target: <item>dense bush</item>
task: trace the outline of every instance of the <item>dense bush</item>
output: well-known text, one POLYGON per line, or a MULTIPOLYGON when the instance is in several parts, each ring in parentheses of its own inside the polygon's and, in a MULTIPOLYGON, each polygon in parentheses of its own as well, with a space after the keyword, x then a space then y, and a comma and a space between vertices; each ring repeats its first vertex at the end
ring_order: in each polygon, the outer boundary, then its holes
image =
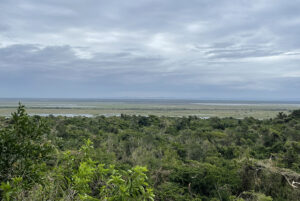
POLYGON ((205 120, 193 116, 178 118, 173 117, 139 116, 122 115, 118 117, 105 117, 101 116, 93 118, 79 117, 31 117, 26 114, 24 106, 20 105, 16 113, 9 119, 1 118, 0 143, 1 157, 0 164, 1 200, 106 200, 116 201, 123 200, 146 200, 169 201, 173 200, 232 201, 252 200, 267 201, 299 200, 300 162, 300 124, 299 111, 295 111, 288 115, 280 113, 275 119, 259 120, 250 117, 241 120, 230 118, 213 118, 205 120))
POLYGON ((53 147, 50 141, 47 140, 50 130, 42 119, 38 118, 31 118, 27 115, 23 105, 20 105, 17 110, 17 112, 13 113, 11 118, 4 128, 1 128, 0 133, 0 181, 6 181, 15 177, 22 177, 24 181, 30 183, 38 180, 40 172, 38 171, 41 169, 45 162, 49 161, 50 154, 53 147))

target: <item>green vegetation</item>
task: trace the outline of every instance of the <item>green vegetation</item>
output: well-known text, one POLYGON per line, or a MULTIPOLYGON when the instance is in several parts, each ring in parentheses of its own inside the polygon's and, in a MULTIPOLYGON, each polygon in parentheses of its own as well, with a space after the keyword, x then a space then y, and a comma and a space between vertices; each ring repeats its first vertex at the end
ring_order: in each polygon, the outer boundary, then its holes
POLYGON ((137 200, 148 201, 154 200, 161 201, 266 201, 298 201, 300 196, 300 110, 295 110, 291 114, 279 113, 275 118, 262 120, 251 118, 238 119, 230 118, 218 118, 202 119, 195 116, 183 117, 170 117, 122 115, 118 117, 107 117, 101 116, 93 118, 81 117, 53 117, 28 116, 21 104, 11 118, 0 117, 0 199, 6 201, 19 200, 38 201, 45 200, 52 201, 56 200, 117 201, 137 200))
MULTIPOLYGON (((217 116, 221 118, 228 117, 240 118, 251 117, 262 119, 274 118, 280 112, 287 114, 294 110, 300 109, 299 103, 289 104, 268 102, 270 103, 258 102, 217 102, 197 103, 197 101, 179 100, 175 101, 169 100, 134 100, 130 101, 112 100, 108 101, 66 100, 40 100, 26 100, 27 112, 30 114, 36 114, 45 115, 50 114, 66 116, 78 115, 89 116, 97 116, 101 115, 108 116, 118 116, 121 114, 149 116, 147 115, 180 117, 185 116, 195 116, 204 118, 217 116)), ((11 116, 9 115, 17 109, 17 100, 0 100, 0 116, 11 116)))

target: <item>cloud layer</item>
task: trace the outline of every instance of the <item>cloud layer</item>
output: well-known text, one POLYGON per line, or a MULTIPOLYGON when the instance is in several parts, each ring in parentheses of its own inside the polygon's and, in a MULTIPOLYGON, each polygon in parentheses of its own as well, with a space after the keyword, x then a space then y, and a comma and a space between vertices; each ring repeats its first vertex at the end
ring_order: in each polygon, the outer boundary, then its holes
POLYGON ((203 0, 177 1, 165 0, 129 0, 125 1, 77 0, 21 0, 1 0, 0 5, 0 97, 68 97, 91 98, 126 97, 150 98, 155 97, 211 99, 274 99, 299 100, 300 76, 300 1, 258 0, 249 1, 243 0, 219 1, 203 0))

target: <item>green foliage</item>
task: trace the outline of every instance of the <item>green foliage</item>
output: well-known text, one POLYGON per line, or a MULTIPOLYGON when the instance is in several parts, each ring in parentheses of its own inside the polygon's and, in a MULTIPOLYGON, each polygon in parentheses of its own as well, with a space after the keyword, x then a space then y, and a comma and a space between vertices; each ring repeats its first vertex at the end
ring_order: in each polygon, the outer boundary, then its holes
POLYGON ((20 177, 15 177, 14 179, 13 177, 11 182, 7 181, 8 182, 2 182, 0 186, 0 190, 2 191, 3 197, 2 201, 8 201, 13 200, 12 197, 17 197, 20 192, 22 191, 21 186, 22 178, 20 177))
POLYGON ((49 133, 49 129, 45 123, 45 122, 39 119, 30 118, 27 114, 23 105, 19 104, 19 106, 16 112, 12 114, 12 118, 9 124, 5 127, 0 130, 0 181, 6 181, 12 178, 21 176, 26 182, 30 182, 38 180, 40 176, 39 173, 41 173, 39 170, 45 161, 47 161, 52 150, 51 142, 47 140, 47 136, 49 133))
POLYGON ((91 201, 134 201, 138 200, 175 201, 281 201, 286 200, 297 201, 300 196, 300 186, 293 188, 291 184, 296 185, 300 180, 300 124, 299 111, 294 111, 290 115, 280 114, 274 119, 264 120, 258 120, 250 117, 245 119, 223 118, 200 119, 196 117, 161 117, 151 116, 147 117, 123 115, 119 117, 97 117, 93 118, 77 117, 70 118, 52 116, 48 117, 28 116, 24 107, 20 104, 17 112, 13 113, 10 119, 0 118, 0 189, 1 199, 7 201, 38 201, 42 200, 53 201, 57 200, 76 201, 82 200, 91 201))
POLYGON ((273 197, 267 196, 266 195, 262 193, 258 193, 251 191, 253 192, 244 192, 239 196, 242 198, 233 199, 238 201, 239 199, 243 200, 254 201, 270 201, 274 200, 271 198, 273 197))
MULTIPOLYGON (((154 196, 153 191, 149 186, 147 182, 148 178, 145 173, 148 171, 146 167, 137 166, 131 169, 126 171, 122 170, 117 170, 112 164, 106 169, 104 164, 97 164, 97 162, 89 158, 81 162, 78 169, 72 177, 73 178, 74 188, 79 194, 80 199, 85 200, 99 200, 118 201, 127 200, 125 201, 144 200, 154 200, 154 196), (96 185, 99 189, 92 189, 90 185, 96 185)), ((92 142, 89 140, 87 140, 85 145, 80 149, 86 157, 87 151, 91 152, 92 142)))

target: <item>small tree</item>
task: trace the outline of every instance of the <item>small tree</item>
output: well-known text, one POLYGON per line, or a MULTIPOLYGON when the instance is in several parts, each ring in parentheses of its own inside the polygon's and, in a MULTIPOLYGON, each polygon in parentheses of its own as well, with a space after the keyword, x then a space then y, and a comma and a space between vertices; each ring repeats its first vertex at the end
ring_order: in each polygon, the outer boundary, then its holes
POLYGON ((20 103, 16 112, 12 113, 12 115, 10 123, 0 130, 0 181, 7 181, 15 177, 22 177, 23 181, 27 183, 38 180, 39 168, 42 164, 47 158, 52 149, 51 145, 47 142, 46 137, 49 133, 49 129, 44 122, 40 119, 35 118, 31 117, 26 113, 25 106, 20 103))

